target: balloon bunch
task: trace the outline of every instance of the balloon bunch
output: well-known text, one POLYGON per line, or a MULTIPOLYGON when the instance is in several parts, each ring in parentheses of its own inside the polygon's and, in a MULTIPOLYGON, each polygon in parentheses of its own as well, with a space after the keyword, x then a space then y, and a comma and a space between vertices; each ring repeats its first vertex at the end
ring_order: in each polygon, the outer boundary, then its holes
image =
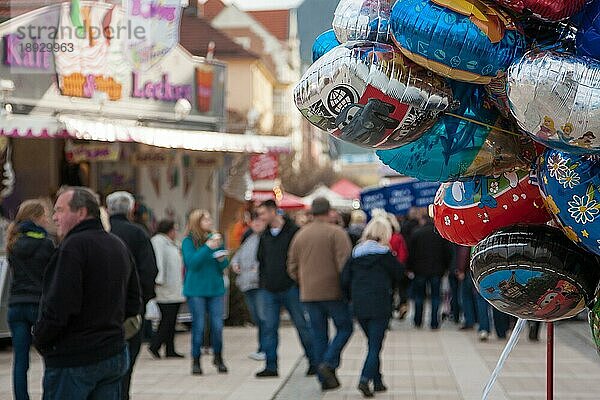
POLYGON ((313 63, 295 89, 295 104, 307 120, 338 139, 376 150, 379 158, 397 172, 423 180, 443 182, 434 204, 434 223, 442 236, 460 245, 476 246, 472 263, 473 277, 481 294, 496 308, 523 318, 547 322, 567 318, 589 306, 593 334, 600 348, 600 297, 596 288, 600 279, 600 161, 600 0, 339 0, 331 29, 318 37, 313 47, 313 63))

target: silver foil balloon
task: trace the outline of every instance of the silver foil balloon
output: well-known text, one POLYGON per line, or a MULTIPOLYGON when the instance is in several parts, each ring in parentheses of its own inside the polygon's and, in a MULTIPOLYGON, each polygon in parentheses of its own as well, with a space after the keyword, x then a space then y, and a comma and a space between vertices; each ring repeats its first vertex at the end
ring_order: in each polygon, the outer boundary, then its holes
POLYGON ((368 42, 355 42, 339 46, 327 53, 309 68, 295 89, 294 96, 296 105, 305 118, 314 125, 340 139, 367 148, 386 149, 398 147, 417 139, 435 123, 440 113, 448 109, 452 102, 451 90, 442 80, 423 68, 416 66, 410 67, 406 58, 391 45, 368 42))
POLYGON ((389 0, 341 0, 336 8, 332 25, 337 38, 342 43, 359 40, 367 40, 376 42, 389 43, 391 39, 389 27, 389 21, 391 13, 391 6, 389 0))
POLYGON ((521 128, 527 132, 537 141, 549 147, 575 154, 585 154, 600 153, 600 62, 587 58, 549 51, 540 53, 529 52, 520 60, 511 66, 508 72, 508 98, 511 111, 521 128))

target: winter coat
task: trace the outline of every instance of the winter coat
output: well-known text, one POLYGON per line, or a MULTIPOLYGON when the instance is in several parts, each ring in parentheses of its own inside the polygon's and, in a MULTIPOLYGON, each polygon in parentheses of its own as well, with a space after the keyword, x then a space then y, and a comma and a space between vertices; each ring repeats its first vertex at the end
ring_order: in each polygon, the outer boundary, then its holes
POLYGON ((44 280, 43 295, 40 306, 40 317, 34 328, 34 343, 44 357, 46 367, 63 368, 90 365, 117 355, 125 348, 123 325, 125 319, 141 313, 141 294, 132 256, 123 241, 116 236, 106 232, 99 219, 87 219, 75 226, 66 236, 48 264, 44 280))
POLYGON ((18 232, 18 238, 8 256, 9 267, 12 273, 12 277, 9 300, 9 305, 28 303, 39 303, 42 293, 44 272, 49 261, 55 250, 54 243, 49 239, 46 230, 30 221, 24 221, 17 226, 18 232))
POLYGON ((279 234, 274 237, 269 226, 261 235, 257 256, 259 263, 259 277, 260 287, 275 293, 286 291, 295 285, 295 281, 288 275, 287 268, 287 262, 289 246, 293 238, 299 229, 297 225, 287 217, 284 217, 285 222, 279 234))
POLYGON ((302 228, 294 237, 291 243, 288 255, 288 274, 298 282, 300 290, 300 298, 303 302, 326 301, 335 301, 343 299, 340 284, 340 274, 352 250, 350 239, 345 231, 340 227, 331 223, 315 220, 302 228))
POLYGON ((393 287, 400 282, 404 267, 396 259, 387 246, 383 246, 376 242, 371 240, 358 244, 353 251, 343 270, 341 280, 342 288, 347 299, 351 302, 354 315, 359 319, 366 319, 389 318, 392 313, 392 307, 393 287))
POLYGON ((142 297, 145 305, 151 299, 155 297, 155 281, 158 271, 156 264, 156 260, 150 238, 144 229, 139 225, 129 221, 125 215, 114 215, 110 217, 111 232, 123 240, 133 255, 139 278, 142 292, 142 297))
POLYGON ((231 264, 237 264, 240 268, 240 272, 236 278, 236 284, 241 291, 244 292, 259 288, 259 278, 257 254, 260 240, 260 234, 254 233, 245 239, 235 254, 231 261, 231 264))
POLYGON ((228 261, 226 257, 221 261, 213 257, 214 253, 224 249, 223 247, 212 249, 206 244, 196 246, 191 236, 187 236, 183 241, 182 246, 182 251, 185 268, 185 275, 183 293, 185 297, 216 297, 225 295, 225 287, 223 273, 224 269, 228 266, 228 261))
POLYGON ((179 246, 167 236, 163 234, 157 234, 151 240, 157 263, 158 273, 155 281, 157 285, 155 290, 157 303, 179 303, 184 302, 183 291, 182 273, 183 269, 183 260, 179 246))
POLYGON ((433 222, 430 222, 413 230, 409 243, 408 269, 413 272, 416 276, 431 277, 442 277, 448 270, 453 258, 453 254, 450 242, 442 238, 435 229, 433 222))

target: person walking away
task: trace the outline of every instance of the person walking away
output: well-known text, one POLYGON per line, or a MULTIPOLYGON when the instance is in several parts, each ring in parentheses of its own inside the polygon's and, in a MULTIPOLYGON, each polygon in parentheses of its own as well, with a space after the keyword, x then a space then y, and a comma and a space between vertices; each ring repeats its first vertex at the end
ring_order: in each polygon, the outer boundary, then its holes
MULTIPOLYGON (((106 199, 107 207, 110 218, 111 232, 120 238, 126 245, 133 255, 142 293, 142 317, 144 317, 147 302, 155 297, 155 280, 158 273, 154 251, 150 239, 144 227, 131 221, 133 217, 135 202, 134 196, 130 193, 125 191, 118 191, 108 195, 106 199)), ((130 363, 129 368, 123 379, 123 388, 122 395, 124 400, 128 400, 130 396, 130 387, 133 370, 141 347, 144 332, 141 330, 128 341, 130 363)))
POLYGON ((29 400, 27 375, 29 367, 32 338, 31 330, 38 318, 39 303, 42 293, 44 271, 54 251, 54 244, 48 237, 47 229, 49 225, 49 212, 44 202, 40 200, 27 200, 20 205, 15 219, 8 227, 6 239, 7 243, 6 249, 12 278, 9 294, 7 320, 11 333, 13 348, 13 394, 15 400, 29 400))
POLYGON ((340 384, 335 373, 340 364, 341 353, 353 333, 353 322, 348 303, 343 297, 340 285, 340 273, 351 253, 351 241, 344 229, 332 223, 330 219, 331 206, 327 199, 320 197, 313 200, 311 212, 315 219, 299 231, 291 241, 288 258, 288 273, 291 278, 298 282, 301 300, 309 315, 314 349, 314 363, 318 365, 318 376, 323 391, 338 388, 340 384), (330 340, 328 331, 330 318, 336 327, 336 335, 330 340))
POLYGON ((409 248, 408 269, 414 274, 413 287, 413 293, 415 306, 414 323, 415 327, 420 328, 422 324, 423 308, 428 287, 430 292, 431 304, 431 316, 430 327, 434 330, 439 329, 439 308, 441 301, 441 279, 448 270, 452 259, 452 255, 449 242, 442 238, 436 231, 431 218, 424 217, 422 225, 414 229, 409 242, 409 248))
POLYGON ((348 227, 347 232, 351 240, 352 246, 355 246, 362 235, 363 232, 366 225, 367 217, 365 212, 361 210, 352 210, 350 217, 350 222, 348 227))
POLYGON ((87 188, 71 187, 63 190, 59 195, 55 205, 53 219, 57 227, 57 232, 62 241, 48 264, 44 277, 39 319, 34 328, 34 344, 44 358, 43 400, 120 400, 122 395, 121 381, 129 366, 127 347, 124 334, 132 318, 140 322, 141 294, 132 256, 126 246, 120 239, 104 230, 100 220, 99 204, 93 192, 87 188))
POLYGON ((161 318, 157 332, 153 337, 148 349, 155 358, 161 358, 159 351, 164 344, 166 358, 183 358, 184 356, 176 352, 174 342, 176 321, 180 306, 185 300, 182 294, 183 289, 182 274, 183 262, 179 246, 176 242, 177 234, 174 221, 167 219, 159 222, 157 228, 157 233, 151 240, 157 262, 158 272, 156 279, 156 301, 161 313, 161 318))
MULTIPOLYGON (((408 249, 405 238, 401 233, 401 226, 396 217, 390 213, 386 213, 386 216, 392 228, 392 235, 390 241, 390 249, 400 264, 406 265, 408 258, 408 249)), ((398 317, 400 320, 404 319, 408 311, 408 292, 410 284, 410 280, 407 275, 403 275, 397 287, 398 297, 398 307, 397 305, 398 317)))
POLYGON ((261 236, 257 256, 259 263, 260 304, 265 313, 263 346, 266 354, 266 368, 256 374, 256 378, 278 377, 278 370, 277 349, 279 340, 278 331, 280 323, 280 310, 282 306, 286 308, 297 331, 306 356, 309 362, 308 376, 315 375, 317 368, 314 359, 312 338, 308 322, 299 298, 299 288, 287 271, 288 252, 291 241, 299 229, 288 217, 282 214, 273 200, 267 200, 260 205, 257 210, 260 217, 266 225, 266 229, 261 236))
POLYGON ((389 242, 392 232, 389 222, 382 218, 375 218, 366 227, 360 242, 354 249, 342 272, 341 283, 344 294, 351 302, 353 312, 366 336, 368 343, 368 353, 364 363, 359 382, 358 388, 364 397, 373 397, 373 392, 383 392, 387 390, 382 378, 380 357, 386 332, 392 312, 392 298, 394 285, 398 283, 403 273, 404 267, 390 251, 389 242), (373 391, 369 384, 373 382, 373 391))
POLYGON ((219 233, 213 231, 213 221, 207 210, 196 210, 191 212, 188 218, 187 234, 182 244, 182 251, 185 268, 185 274, 183 294, 187 299, 192 316, 192 375, 203 375, 200 361, 206 324, 204 319, 207 315, 210 326, 211 341, 213 349, 213 362, 219 373, 227 373, 228 370, 224 363, 222 354, 223 348, 223 323, 225 287, 223 273, 228 264, 228 260, 225 255, 222 237, 219 233))
POLYGON ((256 213, 251 213, 251 219, 250 226, 252 233, 242 244, 231 260, 232 270, 237 274, 236 283, 239 288, 243 293, 251 317, 257 328, 258 334, 258 347, 257 351, 250 354, 248 357, 256 361, 264 361, 266 357, 263 345, 264 310, 260 309, 260 305, 258 300, 259 292, 259 280, 257 255, 260 236, 265 228, 264 222, 260 219, 256 213))

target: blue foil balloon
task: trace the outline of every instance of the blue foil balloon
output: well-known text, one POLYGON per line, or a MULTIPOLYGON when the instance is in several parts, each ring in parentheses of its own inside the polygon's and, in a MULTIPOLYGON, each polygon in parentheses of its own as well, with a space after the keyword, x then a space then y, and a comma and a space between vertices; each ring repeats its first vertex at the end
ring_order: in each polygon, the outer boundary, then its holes
POLYGON ((392 8, 391 27, 394 41, 407 57, 419 64, 437 73, 450 78, 466 82, 486 84, 493 78, 502 74, 516 57, 521 56, 525 49, 525 40, 523 34, 510 16, 500 9, 491 7, 478 0, 398 0, 392 8))
POLYGON ((540 158, 539 164, 540 186, 545 197, 548 208, 556 217, 562 228, 570 239, 592 253, 600 256, 600 156, 575 156, 555 150, 548 149, 540 158))
POLYGON ((600 60, 600 0, 596 0, 585 7, 582 12, 572 19, 578 26, 578 33, 576 38, 577 44, 577 54, 595 58, 600 60))
POLYGON ((391 43, 389 24, 389 20, 391 12, 390 0, 340 0, 333 17, 332 26, 340 43, 345 43, 351 41, 368 41, 380 43, 391 43))
POLYGON ((338 41, 334 31, 331 29, 321 34, 316 38, 314 43, 312 47, 312 59, 314 63, 316 61, 331 50, 340 45, 339 41, 338 41))
POLYGON ((495 128, 503 130, 512 128, 500 117, 498 111, 484 97, 484 88, 480 86, 453 82, 452 87, 455 98, 460 101, 460 108, 452 115, 446 114, 429 130, 414 142, 392 150, 381 150, 376 152, 383 163, 402 174, 423 180, 444 182, 470 179, 477 175, 491 176, 518 169, 528 170, 535 157, 535 151, 530 141, 521 136, 503 132, 495 128))

